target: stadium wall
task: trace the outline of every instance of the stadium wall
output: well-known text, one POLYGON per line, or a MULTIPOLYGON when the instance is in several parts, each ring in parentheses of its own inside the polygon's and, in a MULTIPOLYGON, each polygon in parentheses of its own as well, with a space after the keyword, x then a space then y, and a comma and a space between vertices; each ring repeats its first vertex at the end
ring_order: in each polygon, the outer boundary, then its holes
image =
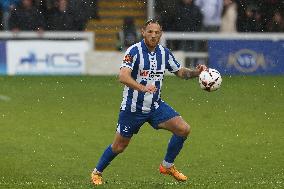
MULTIPOLYGON (((101 75, 118 75, 119 67, 124 56, 124 52, 118 52, 96 51, 93 46, 94 38, 91 33, 60 33, 52 32, 39 35, 32 32, 16 34, 10 33, 4 33, 5 37, 0 31, 0 37, 3 41, 0 41, 0 74, 3 75, 101 75), (22 35, 25 39, 19 39, 22 35)), ((200 33, 196 34, 188 33, 181 35, 181 33, 165 33, 161 41, 162 44, 166 44, 166 40, 171 40, 175 39, 182 40, 202 40, 206 39, 208 42, 208 52, 181 52, 183 51, 174 52, 176 59, 183 65, 185 65, 185 60, 189 57, 195 57, 202 58, 203 56, 208 58, 208 66, 217 69, 224 75, 252 75, 256 74, 261 75, 275 75, 284 74, 284 34, 236 34, 232 35, 222 34, 210 34, 200 33)))

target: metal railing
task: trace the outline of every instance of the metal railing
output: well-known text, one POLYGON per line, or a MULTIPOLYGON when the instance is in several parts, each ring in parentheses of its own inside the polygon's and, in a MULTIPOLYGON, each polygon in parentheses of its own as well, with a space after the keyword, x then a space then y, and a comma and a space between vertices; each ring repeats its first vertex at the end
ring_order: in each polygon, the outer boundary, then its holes
POLYGON ((0 32, 0 40, 39 40, 37 39, 46 40, 84 40, 88 41, 89 47, 94 50, 95 46, 94 47, 95 34, 92 32, 0 32))

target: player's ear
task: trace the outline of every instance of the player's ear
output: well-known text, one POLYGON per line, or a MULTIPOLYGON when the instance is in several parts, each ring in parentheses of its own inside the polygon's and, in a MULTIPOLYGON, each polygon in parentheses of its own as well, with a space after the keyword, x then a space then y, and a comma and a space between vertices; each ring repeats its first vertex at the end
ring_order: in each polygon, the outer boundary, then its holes
POLYGON ((141 33, 144 38, 145 36, 145 28, 141 28, 141 33))

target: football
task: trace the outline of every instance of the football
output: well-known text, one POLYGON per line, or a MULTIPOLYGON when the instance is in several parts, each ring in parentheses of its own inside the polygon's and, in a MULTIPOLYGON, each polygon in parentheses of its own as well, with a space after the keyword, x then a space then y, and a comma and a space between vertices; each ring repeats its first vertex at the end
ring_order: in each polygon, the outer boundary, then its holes
POLYGON ((199 82, 201 89, 205 90, 209 92, 214 91, 220 88, 222 82, 222 78, 221 75, 216 69, 208 68, 200 73, 199 78, 199 82))

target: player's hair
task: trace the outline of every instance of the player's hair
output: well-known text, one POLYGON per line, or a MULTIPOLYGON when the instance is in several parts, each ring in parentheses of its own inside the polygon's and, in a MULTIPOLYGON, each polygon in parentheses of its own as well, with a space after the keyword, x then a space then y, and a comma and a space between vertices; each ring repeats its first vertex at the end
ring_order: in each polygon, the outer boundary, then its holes
POLYGON ((150 19, 146 21, 142 27, 142 29, 145 29, 149 24, 154 23, 159 25, 162 31, 162 26, 159 20, 157 19, 150 19))

